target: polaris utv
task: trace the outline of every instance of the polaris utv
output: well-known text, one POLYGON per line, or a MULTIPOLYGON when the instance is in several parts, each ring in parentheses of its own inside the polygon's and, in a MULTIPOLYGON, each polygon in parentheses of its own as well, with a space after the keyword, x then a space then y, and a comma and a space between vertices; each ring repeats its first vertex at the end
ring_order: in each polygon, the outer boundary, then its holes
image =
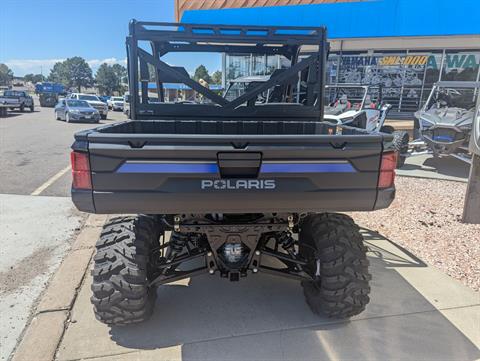
POLYGON ((416 151, 418 155, 424 147, 436 157, 449 155, 466 162, 470 163, 469 147, 469 143, 471 135, 476 102, 480 91, 480 82, 441 81, 434 85, 427 101, 421 109, 415 113, 417 129, 419 130, 420 138, 410 144, 416 151))
POLYGON ((369 265, 361 231, 351 218, 335 211, 371 211, 388 207, 395 196, 394 178, 397 155, 393 147, 393 135, 323 121, 323 98, 327 45, 325 28, 203 25, 160 23, 131 21, 127 41, 130 114, 131 120, 76 133, 72 150, 72 199, 79 210, 92 213, 113 214, 139 214, 109 219, 99 239, 93 268, 92 301, 97 319, 111 325, 121 325, 143 321, 149 317, 155 307, 156 287, 175 281, 204 274, 236 281, 266 273, 298 280, 303 287, 306 300, 313 312, 335 317, 350 317, 363 311, 369 301, 369 265), (268 80, 255 84, 241 94, 228 99, 191 79, 186 69, 164 59, 167 54, 183 52, 255 56, 260 58, 277 57, 290 67, 275 71, 268 80), (168 98, 163 84, 185 84, 198 95, 188 102, 168 98), (275 93, 275 101, 266 101, 263 94, 275 93), (156 86, 148 83, 153 70, 156 86))

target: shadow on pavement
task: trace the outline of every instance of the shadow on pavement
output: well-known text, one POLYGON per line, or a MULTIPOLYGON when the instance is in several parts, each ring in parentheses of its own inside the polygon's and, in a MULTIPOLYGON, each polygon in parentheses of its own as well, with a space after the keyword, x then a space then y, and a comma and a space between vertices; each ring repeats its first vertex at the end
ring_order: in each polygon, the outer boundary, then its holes
POLYGON ((435 175, 437 174, 452 177, 463 178, 467 179, 469 174, 470 167, 467 163, 453 157, 448 157, 436 158, 430 155, 428 156, 423 156, 413 157, 407 160, 408 161, 404 166, 400 168, 398 174, 402 176, 402 172, 409 174, 421 177, 422 176, 435 175))
POLYGON ((14 112, 8 111, 6 115, 3 115, 0 119, 4 119, 16 117, 21 115, 24 113, 14 112))
POLYGON ((195 278, 185 285, 165 285, 159 289, 155 313, 149 321, 139 325, 110 328, 110 337, 119 347, 131 349, 152 350, 181 345, 181 360, 207 359, 212 360, 342 360, 346 359, 357 360, 417 359, 428 360, 474 360, 480 357, 480 352, 470 340, 462 333, 433 305, 394 269, 398 267, 425 268, 426 264, 404 249, 377 233, 363 229, 371 263, 372 283, 371 301, 365 312, 349 321, 330 319, 312 314, 304 301, 300 284, 294 281, 263 274, 248 277, 235 283, 206 275, 195 278))
POLYGON ((364 238, 364 242, 368 249, 369 253, 374 255, 385 263, 386 266, 405 267, 427 267, 427 264, 425 263, 408 250, 380 234, 380 233, 361 227, 361 232, 364 238), (379 240, 388 242, 390 246, 395 248, 398 252, 393 252, 385 247, 383 247, 379 244, 374 242, 379 240))

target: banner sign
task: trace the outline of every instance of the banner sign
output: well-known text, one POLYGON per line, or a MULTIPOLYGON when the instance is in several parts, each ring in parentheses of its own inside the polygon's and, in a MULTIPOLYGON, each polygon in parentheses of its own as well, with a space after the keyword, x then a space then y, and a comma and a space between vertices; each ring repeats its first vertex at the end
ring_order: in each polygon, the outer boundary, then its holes
MULTIPOLYGON (((435 55, 388 55, 384 56, 342 56, 342 66, 347 67, 377 66, 426 66, 433 69, 438 69, 440 65, 435 55)), ((446 54, 445 61, 445 67, 448 69, 461 69, 476 68, 480 66, 480 54, 446 54)))
POLYGON ((406 56, 385 56, 380 59, 379 64, 381 66, 389 66, 410 65, 408 66, 418 65, 422 66, 426 65, 429 57, 428 55, 408 55, 406 56))

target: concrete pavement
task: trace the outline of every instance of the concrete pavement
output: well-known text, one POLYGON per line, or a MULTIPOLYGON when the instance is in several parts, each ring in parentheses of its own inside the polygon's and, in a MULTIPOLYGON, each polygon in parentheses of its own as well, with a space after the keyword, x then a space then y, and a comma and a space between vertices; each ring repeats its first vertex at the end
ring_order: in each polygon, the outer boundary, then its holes
POLYGON ((74 304, 66 330, 58 347, 56 359, 62 361, 86 359, 93 360, 338 360, 477 360, 480 356, 480 295, 424 263, 380 235, 365 230, 366 243, 370 250, 371 271, 373 275, 371 301, 365 312, 349 321, 341 321, 314 316, 304 302, 301 287, 297 282, 262 274, 250 276, 235 284, 209 275, 160 287, 155 312, 152 319, 142 324, 126 327, 108 327, 95 320, 89 299, 91 278, 87 277, 74 304))
POLYGON ((0 263, 0 360, 6 360, 14 348, 21 333, 28 321, 35 302, 44 289, 45 285, 60 263, 70 246, 70 240, 82 223, 82 216, 74 210, 70 199, 57 197, 38 197, 19 195, 10 195, 0 194, 0 232, 1 236, 0 263))
POLYGON ((447 180, 467 182, 469 173, 470 165, 458 159, 451 157, 436 158, 429 154, 426 154, 408 157, 403 167, 397 170, 397 175, 424 178, 447 180))
MULTIPOLYGON (((2 171, 0 177, 0 232, 1 236, 0 259, 0 360, 7 360, 24 328, 31 318, 31 312, 49 280, 69 250, 71 239, 80 228, 86 216, 76 211, 69 197, 71 180, 71 173, 68 168, 69 164, 69 155, 74 133, 82 129, 93 128, 96 124, 79 124, 56 121, 53 116, 53 109, 37 107, 34 113, 10 113, 8 117, 0 119, 0 167, 2 171)), ((110 112, 108 120, 103 123, 127 119, 121 112, 110 112)))

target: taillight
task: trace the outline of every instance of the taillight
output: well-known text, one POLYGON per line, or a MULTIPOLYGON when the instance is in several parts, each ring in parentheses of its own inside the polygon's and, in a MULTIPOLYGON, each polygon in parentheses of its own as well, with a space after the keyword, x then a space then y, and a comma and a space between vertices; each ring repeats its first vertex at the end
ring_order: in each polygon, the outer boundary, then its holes
POLYGON ((72 151, 71 154, 71 164, 72 170, 73 182, 72 186, 76 189, 92 189, 92 188, 89 159, 87 153, 83 153, 72 151))
POLYGON ((387 152, 382 155, 378 185, 379 188, 389 188, 394 185, 395 171, 397 163, 398 152, 387 152))

